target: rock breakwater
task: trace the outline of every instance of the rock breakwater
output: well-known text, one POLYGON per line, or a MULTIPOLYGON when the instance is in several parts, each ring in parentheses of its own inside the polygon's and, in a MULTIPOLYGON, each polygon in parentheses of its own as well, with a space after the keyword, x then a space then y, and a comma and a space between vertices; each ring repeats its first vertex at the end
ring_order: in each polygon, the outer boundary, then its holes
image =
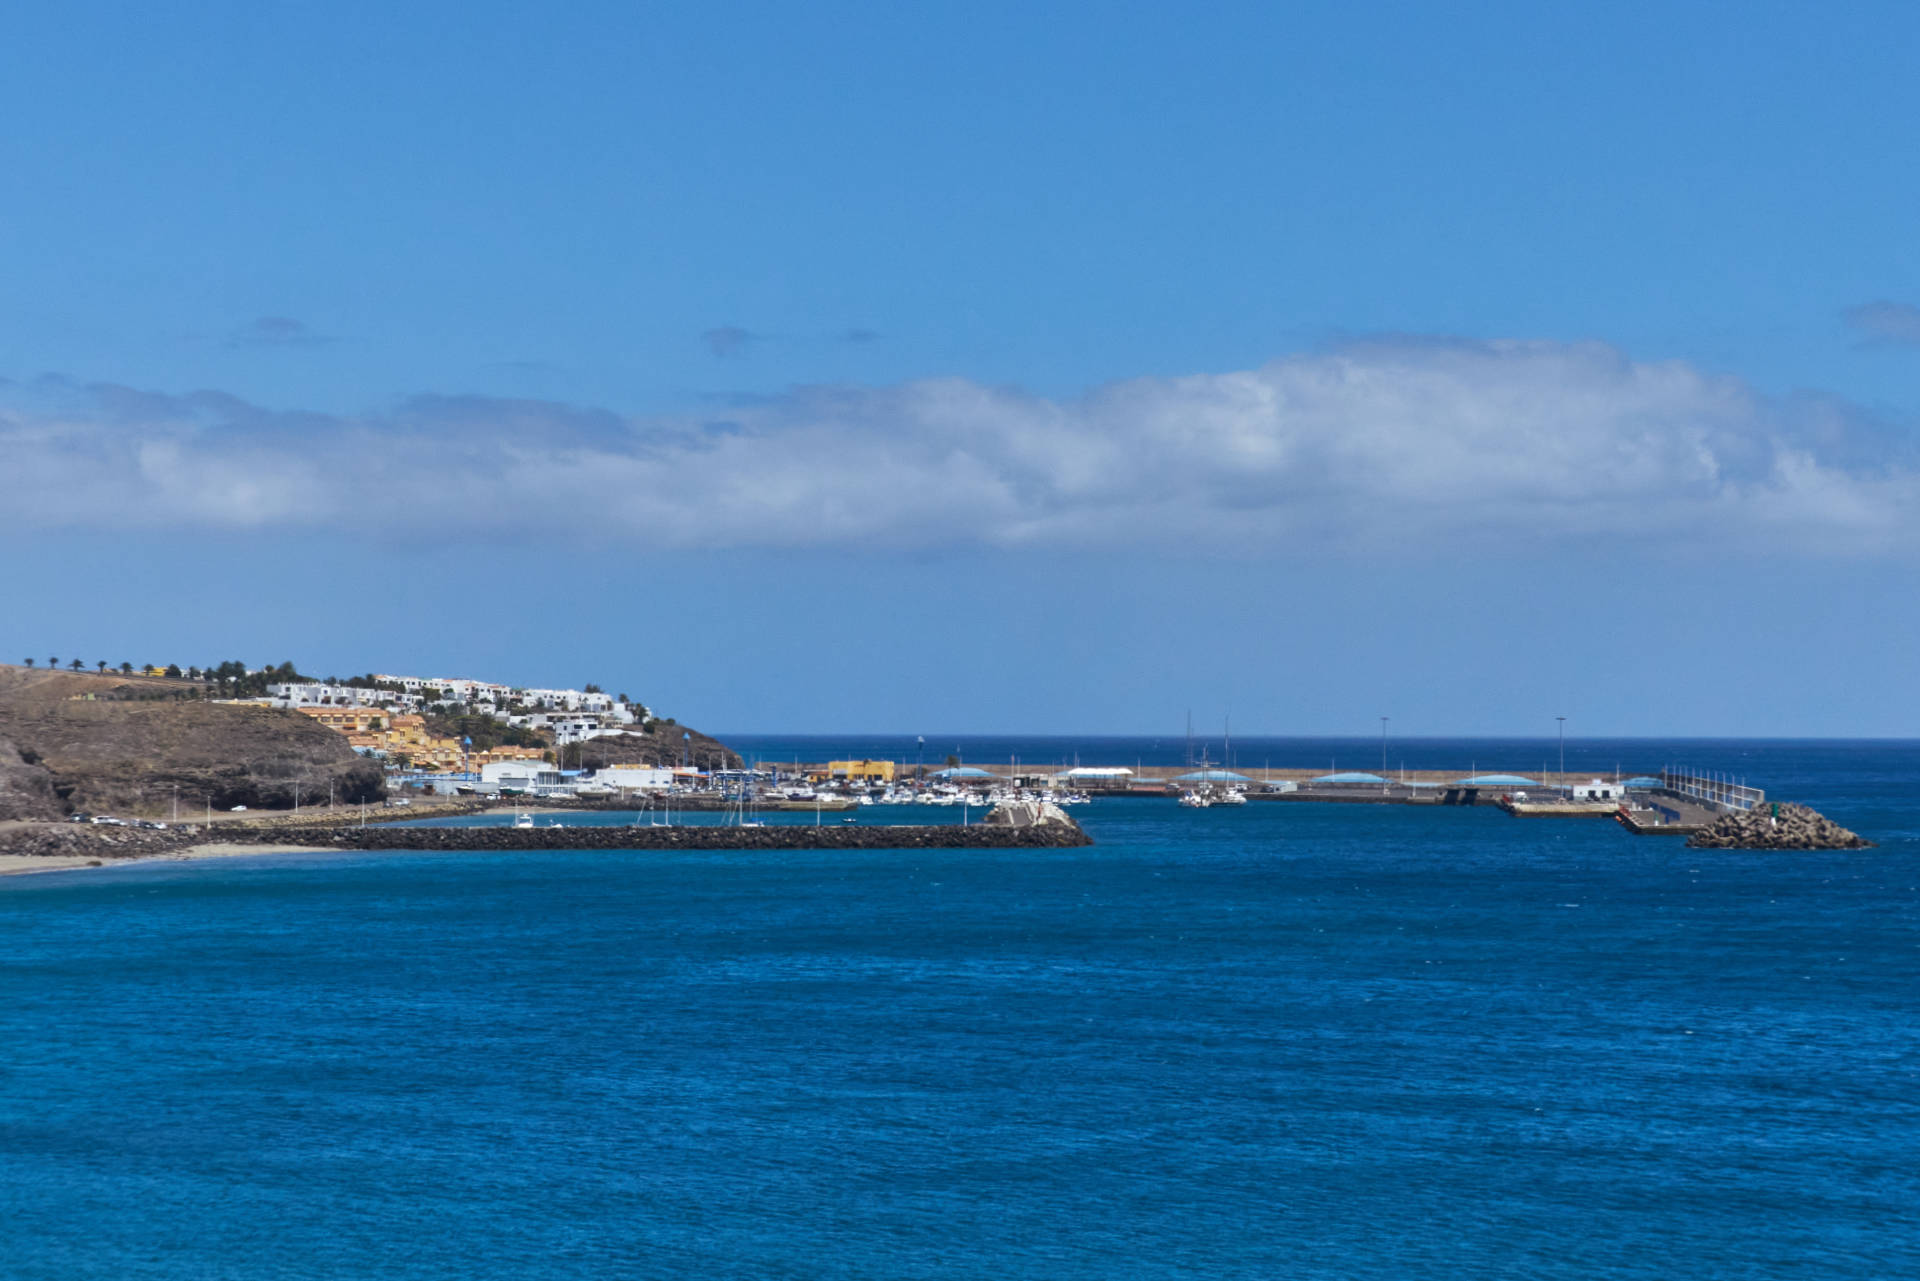
POLYGON ((174 852, 204 841, 205 837, 187 829, 152 830, 127 827, 108 827, 63 823, 23 823, 0 829, 0 854, 33 857, 114 860, 139 858, 174 852))
POLYGON ((1762 806, 1750 811, 1725 814, 1692 836, 1687 842, 1688 848, 1778 850, 1834 850, 1872 848, 1872 843, 1804 805, 1786 803, 1762 806))
POLYGON ((931 848, 1067 848, 1091 845, 1091 839, 1072 821, 1016 827, 1003 825, 924 825, 720 827, 716 826, 640 827, 579 826, 509 827, 284 827, 246 832, 244 839, 250 843, 304 845, 367 850, 466 850, 489 851, 589 850, 668 850, 920 849, 931 848))

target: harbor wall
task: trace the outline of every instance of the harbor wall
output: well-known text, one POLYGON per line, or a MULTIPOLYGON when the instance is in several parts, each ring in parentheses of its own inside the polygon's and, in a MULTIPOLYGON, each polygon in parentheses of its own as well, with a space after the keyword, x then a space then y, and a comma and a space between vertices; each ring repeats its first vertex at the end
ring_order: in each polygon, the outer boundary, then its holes
POLYGON ((1066 848, 1090 845, 1092 841, 1076 823, 1068 822, 1019 827, 992 825, 863 825, 736 827, 708 826, 646 827, 609 826, 477 827, 288 827, 234 834, 232 839, 261 844, 282 844, 368 850, 729 850, 994 848, 1066 848))

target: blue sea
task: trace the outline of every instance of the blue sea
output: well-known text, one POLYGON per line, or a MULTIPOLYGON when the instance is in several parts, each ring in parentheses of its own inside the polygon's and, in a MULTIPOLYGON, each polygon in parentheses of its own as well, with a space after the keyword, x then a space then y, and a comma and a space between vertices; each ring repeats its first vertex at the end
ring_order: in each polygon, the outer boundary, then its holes
MULTIPOLYGON (((1882 843, 1870 852, 1780 855, 1694 851, 1599 820, 1513 820, 1496 811, 1270 803, 1191 812, 1164 800, 1100 800, 1076 812, 1098 844, 1070 851, 274 855, 0 878, 0 1278, 41 1279, 440 1278, 1886 1278, 1920 1276, 1920 743, 1571 743, 1569 769, 1716 768, 1817 808, 1882 843)), ((1409 768, 1539 769, 1543 744, 1405 744, 1409 768)), ((1120 763, 1146 743, 1007 740, 976 757, 1120 763)), ((1364 739, 1332 745, 1344 767, 1366 768, 1364 739)), ((1294 764, 1309 744, 1273 743, 1273 764, 1294 764)))

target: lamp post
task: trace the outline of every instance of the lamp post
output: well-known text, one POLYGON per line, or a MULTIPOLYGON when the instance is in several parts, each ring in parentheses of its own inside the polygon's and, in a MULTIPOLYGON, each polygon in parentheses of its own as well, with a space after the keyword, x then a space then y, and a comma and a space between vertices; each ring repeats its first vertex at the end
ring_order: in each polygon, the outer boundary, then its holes
POLYGON ((1380 716, 1381 728, 1382 756, 1381 772, 1384 778, 1387 771, 1388 754, 1387 749, 1387 728, 1390 718, 1386 716, 1380 716))
POLYGON ((1565 763, 1565 741, 1564 728, 1567 717, 1559 715, 1556 719, 1559 725, 1559 742, 1560 772, 1562 776, 1562 785, 1564 785, 1565 763))

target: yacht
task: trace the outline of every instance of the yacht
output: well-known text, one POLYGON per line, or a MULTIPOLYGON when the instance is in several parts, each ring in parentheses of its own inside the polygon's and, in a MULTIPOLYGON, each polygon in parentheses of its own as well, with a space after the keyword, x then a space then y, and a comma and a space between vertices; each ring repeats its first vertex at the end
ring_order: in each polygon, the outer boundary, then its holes
POLYGON ((1180 806, 1188 808, 1208 808, 1214 803, 1210 797, 1199 791, 1190 791, 1181 792, 1178 802, 1180 806))

